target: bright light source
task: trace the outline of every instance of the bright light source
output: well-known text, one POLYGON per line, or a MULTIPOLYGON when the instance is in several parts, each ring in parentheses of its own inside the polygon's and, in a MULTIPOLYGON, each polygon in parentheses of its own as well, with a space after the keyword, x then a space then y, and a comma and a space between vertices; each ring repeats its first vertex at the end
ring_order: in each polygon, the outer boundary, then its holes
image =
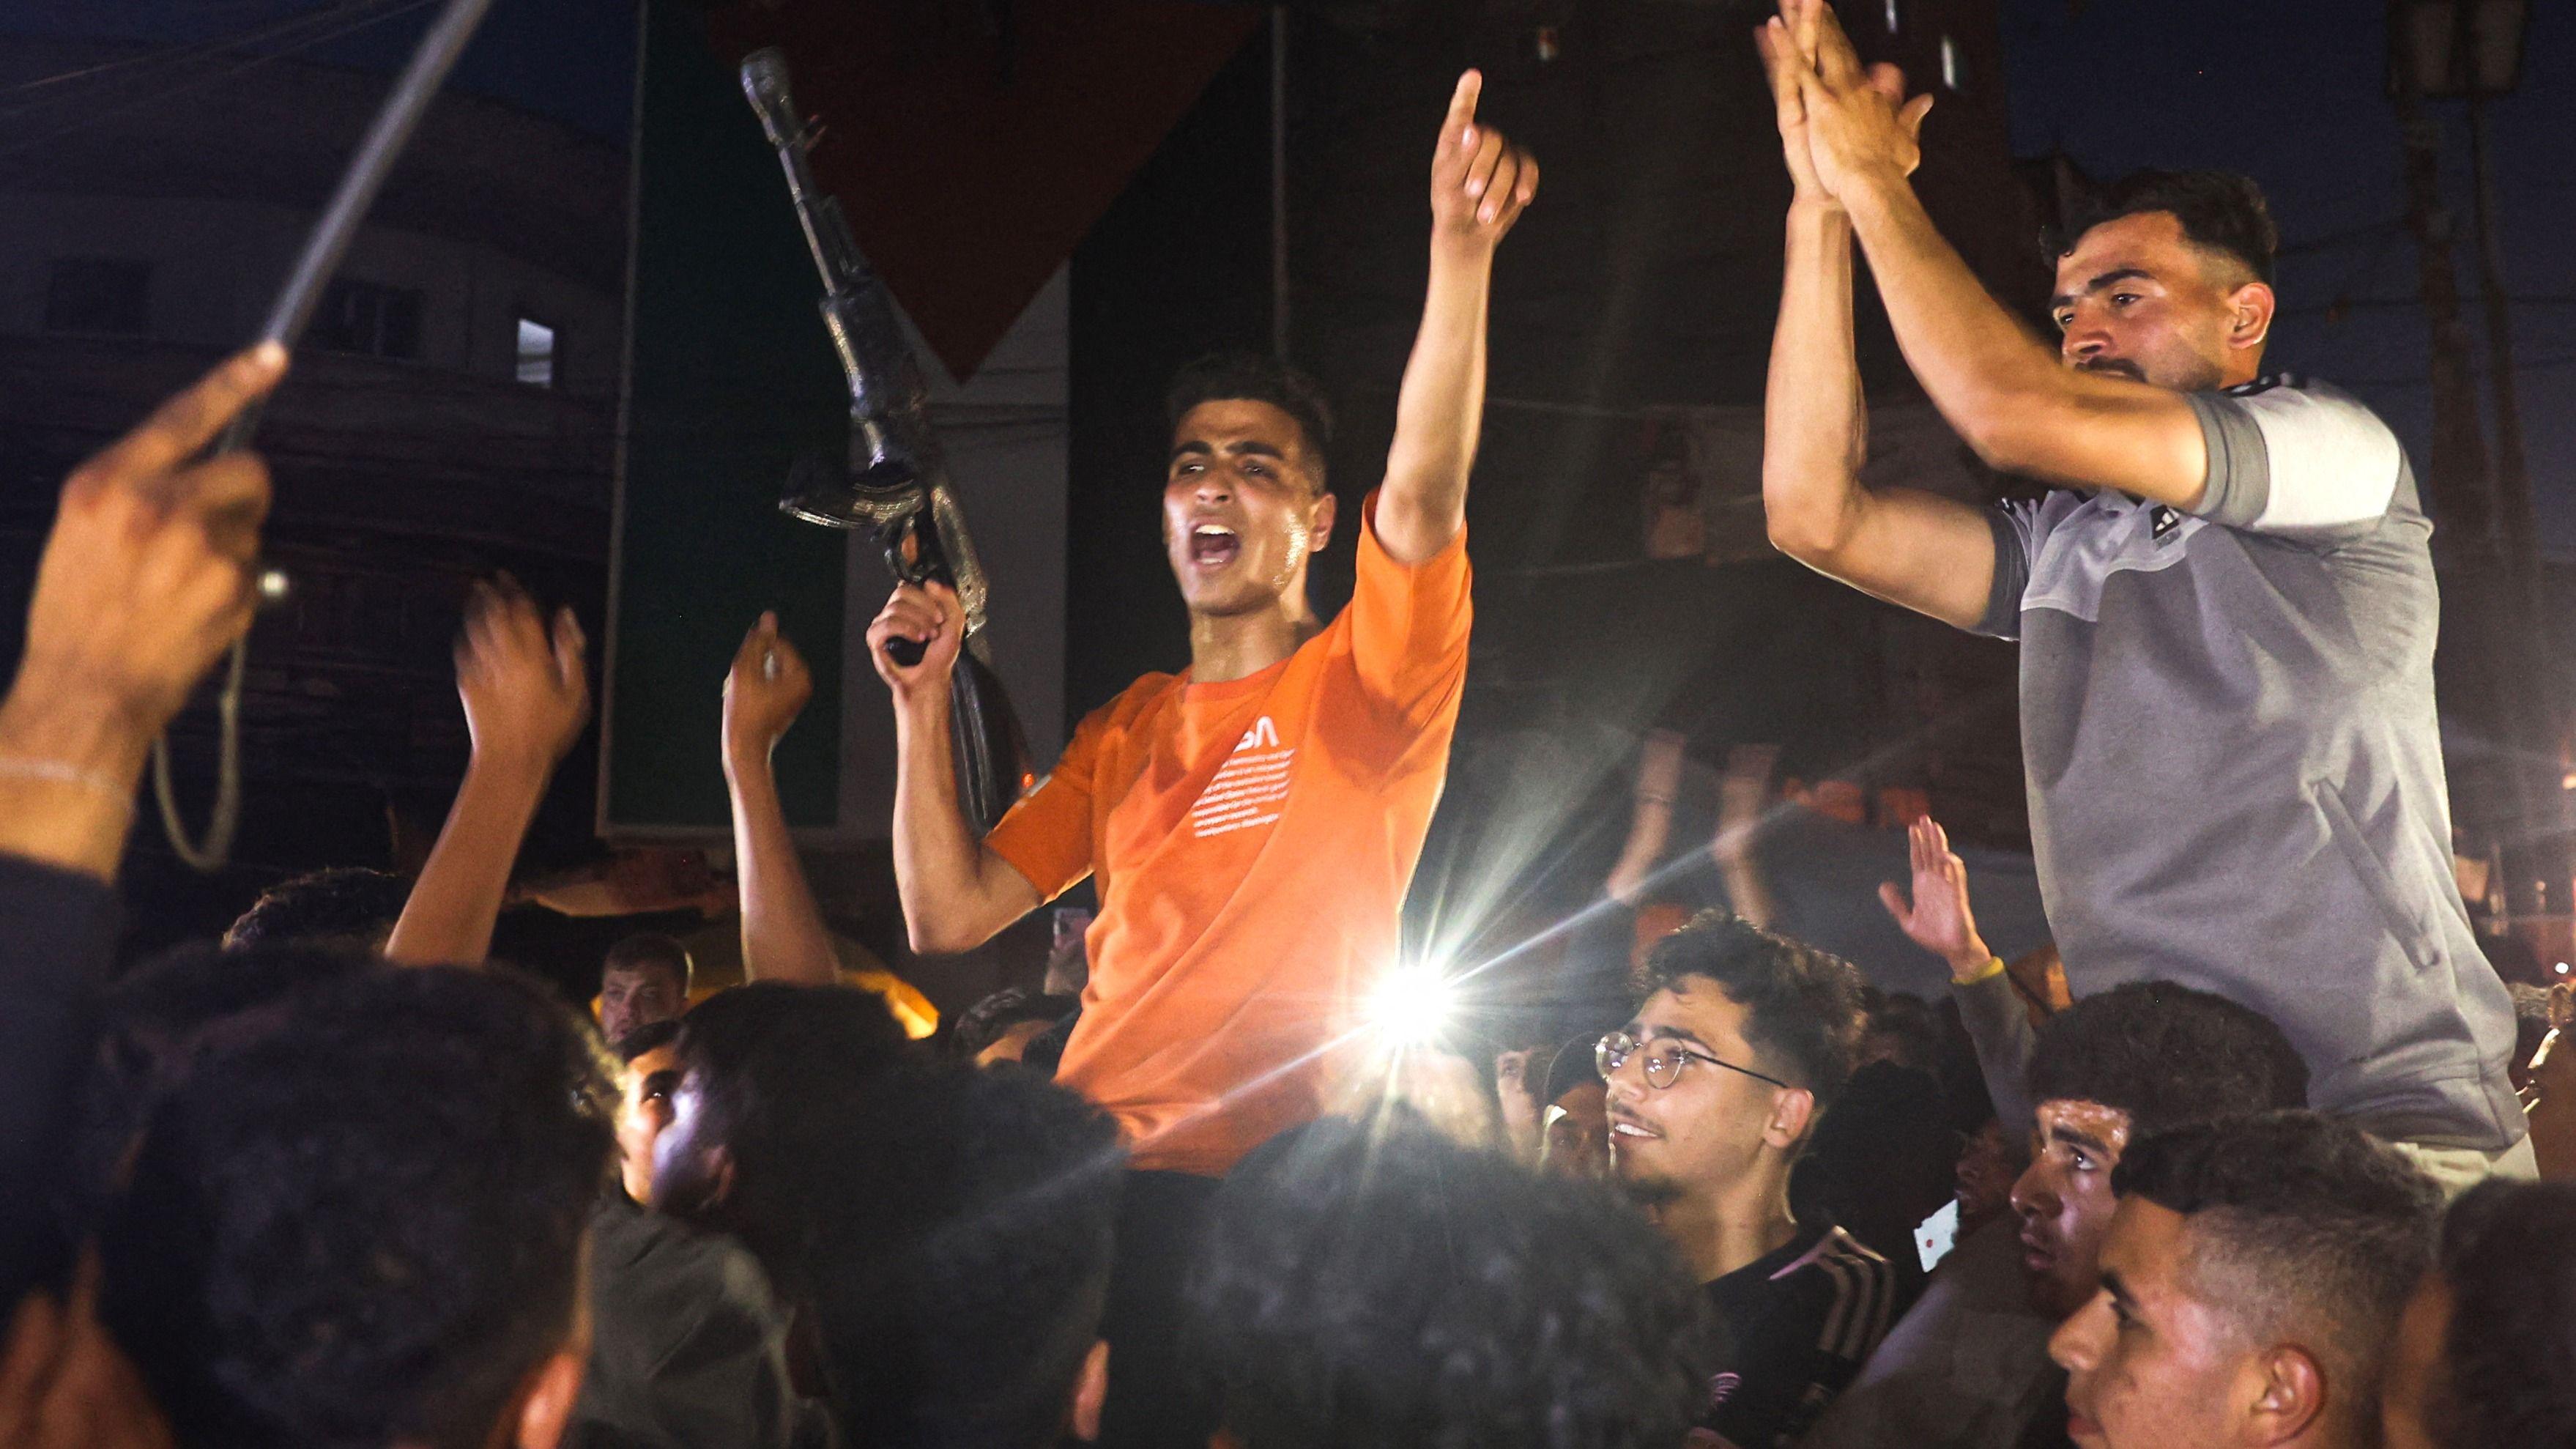
POLYGON ((262 571, 257 577, 256 586, 259 597, 264 603, 273 604, 283 602, 292 592, 292 584, 288 575, 280 569, 270 568, 262 571))
POLYGON ((1404 964, 1388 974, 1376 990, 1370 1006, 1371 1024, 1387 1042, 1400 1048, 1427 1045, 1439 1036, 1454 1006, 1453 985, 1439 968, 1427 961, 1404 964))

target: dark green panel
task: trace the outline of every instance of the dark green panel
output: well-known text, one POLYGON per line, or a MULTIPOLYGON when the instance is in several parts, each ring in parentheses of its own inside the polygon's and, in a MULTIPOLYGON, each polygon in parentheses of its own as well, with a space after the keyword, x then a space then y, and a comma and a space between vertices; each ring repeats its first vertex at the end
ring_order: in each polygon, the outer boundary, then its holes
POLYGON ((718 756, 721 681, 742 636, 763 609, 773 608, 814 672, 816 696, 775 757, 791 824, 833 825, 838 788, 845 536, 782 515, 775 504, 793 458, 809 449, 846 452, 846 392, 816 308, 819 287, 773 153, 766 147, 732 70, 708 50, 702 8, 681 0, 648 0, 641 99, 634 305, 612 724, 602 815, 608 828, 725 827, 728 809, 718 756))

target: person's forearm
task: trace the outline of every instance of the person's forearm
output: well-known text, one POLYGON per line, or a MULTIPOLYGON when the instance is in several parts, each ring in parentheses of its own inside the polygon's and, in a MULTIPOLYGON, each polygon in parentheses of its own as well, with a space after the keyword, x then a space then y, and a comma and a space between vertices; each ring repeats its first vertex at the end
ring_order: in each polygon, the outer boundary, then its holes
POLYGON ((1791 205, 1785 237, 1783 287, 1766 390, 1762 485, 1767 526, 1774 544, 1802 560, 1828 559, 1846 540, 1867 498, 1858 478, 1865 455, 1865 414, 1853 342, 1852 233, 1849 217, 1838 204, 1801 202, 1791 205))
POLYGON ((752 758, 726 759, 741 913, 741 943, 746 978, 828 985, 837 981, 837 961, 829 935, 795 850, 767 750, 752 758))
POLYGON ((1879 177, 1842 197, 1909 367, 1944 416, 1981 452, 1988 442, 2011 435, 2017 412, 2058 398, 2070 380, 2052 352, 1995 300, 1937 229, 1909 183, 1901 177, 1879 177))
POLYGON ((1669 841, 1672 798, 1639 796, 1635 802, 1631 830, 1623 853, 1605 881, 1605 895, 1624 904, 1636 905, 1636 896, 1646 883, 1669 841))
POLYGON ((516 858, 551 775, 551 768, 522 761, 476 760, 471 761, 443 829, 411 891, 383 955, 397 964, 479 964, 487 958, 516 858))
POLYGON ((68 681, 51 681, 22 674, 0 706, 0 852, 112 882, 117 873, 131 821, 134 796, 152 735, 111 702, 89 700, 68 681))
POLYGON ((1377 505, 1375 527, 1382 546, 1400 563, 1417 563, 1437 553, 1463 528, 1466 492, 1480 432, 1485 393, 1488 314, 1493 251, 1490 245, 1442 240, 1434 243, 1422 322, 1402 379, 1386 477, 1377 505))
POLYGON ((983 848, 964 816, 955 785, 949 697, 944 690, 925 691, 930 697, 897 707, 897 797, 891 850, 911 948, 922 953, 954 953, 981 944, 1000 923, 986 924, 983 848))

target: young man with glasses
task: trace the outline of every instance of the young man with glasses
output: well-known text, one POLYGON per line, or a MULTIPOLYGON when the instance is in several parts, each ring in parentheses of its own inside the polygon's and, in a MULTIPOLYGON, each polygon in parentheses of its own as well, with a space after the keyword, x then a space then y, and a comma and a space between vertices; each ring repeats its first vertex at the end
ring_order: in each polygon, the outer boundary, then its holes
POLYGON ((1712 1384, 1702 1429, 1736 1449, 1792 1444, 1855 1375, 1900 1307, 1891 1265, 1826 1220, 1801 1221, 1790 1205, 1790 1176, 1814 1126, 1853 1072, 1864 1021, 1859 973, 1844 961, 1721 913, 1709 911, 1656 945, 1645 963, 1650 993, 1629 1025, 1602 1038, 1596 1060, 1607 1085, 1613 1175, 1644 1208, 1706 1287, 1730 1345, 1712 1384))

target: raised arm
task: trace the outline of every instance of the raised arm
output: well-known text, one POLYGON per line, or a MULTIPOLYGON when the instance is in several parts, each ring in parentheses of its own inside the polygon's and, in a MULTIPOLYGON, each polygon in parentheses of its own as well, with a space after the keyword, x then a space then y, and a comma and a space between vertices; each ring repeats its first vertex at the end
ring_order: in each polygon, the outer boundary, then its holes
POLYGON ((107 882, 118 872, 145 755, 200 678, 248 627, 253 611, 252 567, 270 497, 267 468, 256 454, 235 453, 193 466, 189 461, 249 403, 270 391, 286 368, 283 350, 265 345, 223 363, 68 477, 39 563, 18 671, 0 710, 0 852, 107 882))
POLYGON ((2182 394, 2115 376, 2067 369, 2052 349, 1996 301, 1935 228, 1907 180, 1920 153, 1895 96, 1867 74, 1824 0, 1782 0, 1798 27, 1812 26, 1816 44, 1790 57, 1805 112, 1809 148, 1820 187, 1842 203, 1865 251, 1906 361, 1941 413, 1978 454, 1994 468, 2078 487, 2113 488, 2189 511, 2201 504, 2209 459, 2198 420, 2182 394))
POLYGON ((829 935, 795 851, 772 768, 772 750, 812 696, 811 673, 793 646, 778 631, 775 613, 764 613, 742 643, 725 683, 721 750, 730 799, 741 912, 741 948, 747 978, 829 985, 837 980, 837 962, 829 935))
POLYGON ((1395 433, 1373 523, 1380 544, 1394 561, 1410 566, 1437 555, 1464 527, 1466 489, 1478 441, 1484 400, 1488 301, 1495 248, 1536 194, 1540 175, 1536 161, 1497 132, 1474 121, 1482 77, 1472 69, 1461 76, 1441 130, 1432 168, 1430 276, 1420 329, 1401 382, 1395 433))
POLYGON ((897 727, 897 782, 892 844, 895 870, 911 949, 930 955, 971 950, 1041 903, 1037 889, 1011 865, 982 843, 968 822, 958 800, 952 762, 950 677, 963 644, 964 612, 953 590, 935 584, 899 586, 868 631, 867 640, 875 667, 894 695, 897 727), (924 643, 922 661, 908 668, 892 660, 887 643, 898 636, 924 643))
POLYGON ((60 1222, 52 1195, 34 1186, 63 1180, 67 1135, 96 996, 103 986, 117 937, 113 887, 146 754, 199 679, 251 623, 253 564, 270 493, 266 467, 254 453, 236 453, 192 467, 189 460, 246 405, 276 385, 286 355, 270 345, 227 361, 68 477, 38 565, 21 658, 0 713, 0 962, 0 1183, 19 1185, 0 1191, 0 1304, 10 1305, 55 1266, 60 1222))
POLYGON ((559 763, 586 726, 590 712, 585 638, 570 609, 559 609, 550 628, 529 597, 504 575, 497 583, 475 585, 467 603, 464 632, 456 651, 458 686, 472 739, 472 753, 455 802, 385 947, 386 960, 404 964, 478 963, 485 960, 522 841, 559 763))
MULTIPOLYGON (((1987 610, 1995 560, 1993 536, 1979 509, 1915 489, 1866 489, 1859 479, 1866 452, 1866 413, 1853 342, 1852 223, 1841 205, 1820 186, 1810 160, 1804 106, 1796 76, 1801 41, 1813 39, 1774 20, 1758 32, 1794 192, 1785 237, 1783 287, 1766 390, 1763 494, 1768 534, 1774 546, 1810 567, 1883 599, 1965 628, 1976 624, 1987 610)), ((1919 128, 1927 97, 1906 108, 1898 124, 1919 128)), ((1889 70, 1881 82, 1895 88, 1902 82, 1889 70)))
POLYGON ((2036 1035, 2002 961, 1995 958, 1974 923, 1965 862, 1951 849, 1943 827, 1926 816, 1909 827, 1911 891, 1892 882, 1881 885, 1881 900, 1900 929, 1918 945, 1943 959, 1990 1096, 2009 1135, 2018 1136, 2031 1125, 2025 1078, 2036 1035))

